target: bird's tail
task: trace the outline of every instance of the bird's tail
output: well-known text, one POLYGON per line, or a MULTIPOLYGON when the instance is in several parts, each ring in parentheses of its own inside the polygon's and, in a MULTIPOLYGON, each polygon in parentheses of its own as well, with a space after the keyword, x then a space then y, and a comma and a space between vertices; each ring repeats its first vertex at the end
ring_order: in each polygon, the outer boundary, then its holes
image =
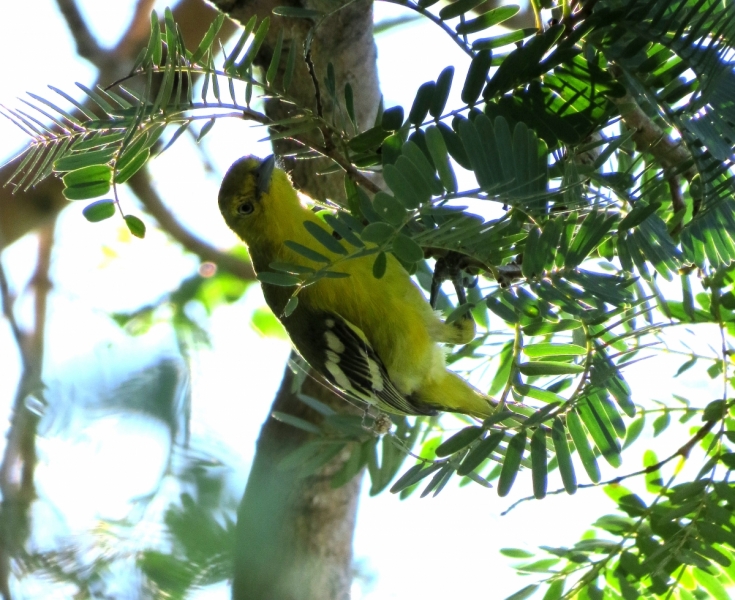
MULTIPOLYGON (((457 374, 449 370, 445 370, 446 376, 421 389, 421 395, 416 399, 421 402, 440 410, 465 414, 483 419, 488 418, 497 414, 498 402, 494 399, 478 390, 457 374)), ((522 423, 524 416, 519 414, 502 421, 510 426, 516 426, 522 423)))

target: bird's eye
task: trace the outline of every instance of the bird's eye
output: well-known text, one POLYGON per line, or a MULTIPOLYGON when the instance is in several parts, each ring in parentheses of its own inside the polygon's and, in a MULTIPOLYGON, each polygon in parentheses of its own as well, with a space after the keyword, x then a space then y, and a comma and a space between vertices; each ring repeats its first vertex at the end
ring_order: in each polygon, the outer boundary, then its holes
POLYGON ((252 203, 248 202, 243 202, 237 206, 237 210, 238 214, 243 215, 248 215, 252 213, 254 209, 252 203))

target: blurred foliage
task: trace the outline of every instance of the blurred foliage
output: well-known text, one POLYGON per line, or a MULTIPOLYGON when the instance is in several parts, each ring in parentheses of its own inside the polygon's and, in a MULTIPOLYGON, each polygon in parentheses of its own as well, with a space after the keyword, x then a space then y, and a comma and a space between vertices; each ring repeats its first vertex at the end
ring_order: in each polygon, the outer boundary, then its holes
MULTIPOLYGON (((222 118, 244 118, 269 127, 269 139, 291 138, 302 145, 295 158, 329 157, 345 174, 346 205, 330 206, 324 217, 336 237, 313 231, 314 247, 293 250, 325 264, 317 271, 294 264, 274 264, 267 280, 293 288, 292 311, 301 289, 324 277, 339 277, 339 262, 374 254, 376 278, 385 273, 385 253, 392 252, 427 287, 426 259, 460 255, 469 278, 479 278, 464 306, 443 295, 440 306, 450 321, 469 309, 485 329, 472 344, 454 350, 448 360, 472 359, 497 368, 491 389, 501 402, 497 415, 447 436, 439 418, 391 417, 391 424, 342 415, 306 395, 300 399, 325 417, 320 426, 283 413, 273 416, 314 436, 280 465, 308 476, 346 448, 351 457, 331 481, 337 487, 368 468, 373 495, 388 489, 405 497, 422 485, 421 495, 438 494, 455 475, 508 495, 519 472, 530 471, 535 499, 604 483, 619 512, 601 518, 574 548, 543 548, 543 557, 510 548, 507 555, 525 560, 516 569, 535 581, 512 597, 577 598, 724 598, 735 581, 733 558, 735 492, 729 480, 735 466, 731 361, 735 316, 735 177, 732 171, 735 113, 732 61, 735 12, 732 2, 716 0, 597 0, 532 3, 554 6, 553 19, 545 29, 490 30, 515 15, 518 7, 506 6, 470 16, 477 2, 394 1, 433 23, 465 52, 470 66, 465 81, 455 82, 452 64, 418 89, 411 107, 386 107, 369 130, 357 132, 350 84, 339 90, 330 64, 315 91, 336 107, 329 116, 300 105, 289 96, 293 64, 300 49, 291 44, 281 73, 281 46, 261 75, 252 66, 271 23, 250 19, 234 47, 221 61, 213 42, 225 16, 219 17, 196 48, 185 48, 170 10, 161 21, 153 14, 150 39, 129 79, 103 90, 82 88, 95 108, 84 107, 59 89, 53 91, 76 107, 67 111, 39 95, 30 103, 51 125, 14 108, 6 112, 33 139, 10 182, 22 190, 53 174, 62 176, 69 200, 91 200, 108 194, 194 126, 201 140, 222 118), (680 450, 659 460, 650 449, 643 469, 603 483, 600 462, 619 469, 623 452, 642 432, 651 409, 635 397, 624 377, 625 367, 654 353, 669 351, 678 327, 708 325, 718 329, 723 343, 713 356, 687 355, 680 368, 718 382, 720 393, 708 404, 694 406, 681 397, 661 406, 651 428, 657 436, 678 416, 691 424, 680 450), (292 104, 290 116, 276 122, 250 106, 255 92, 292 104), (456 205, 463 199, 479 199, 496 207, 498 216, 487 221, 456 205), (363 172, 380 172, 387 187, 371 199, 363 172), (649 501, 625 488, 621 483, 632 476, 645 479, 649 501), (703 463, 694 477, 680 472, 690 453, 703 463), (455 164, 473 173, 477 185, 460 186, 455 164), (446 109, 451 86, 461 88, 462 107, 446 109), (522 424, 509 427, 506 406, 525 416, 522 424), (552 471, 558 471, 563 487, 551 493, 547 488, 552 471), (317 252, 322 246, 344 256, 334 264, 317 252), (204 82, 196 99, 190 80, 196 75, 204 82), (666 480, 660 470, 674 461, 678 467, 666 480), (409 451, 416 462, 398 476, 409 451)), ((153 586, 174 597, 223 575, 222 562, 212 560, 231 532, 184 495, 181 507, 166 513, 174 552, 146 551, 139 564, 153 586)), ((171 306, 178 329, 201 341, 206 334, 187 309, 195 301, 207 310, 240 297, 247 285, 223 273, 210 278, 193 277, 159 303, 115 319, 134 330, 145 331, 163 303, 171 306)), ((124 212, 116 197, 90 203, 83 215, 93 223, 124 212)), ((330 13, 280 6, 275 14, 310 20, 316 29, 330 13)), ((267 333, 279 331, 271 318, 256 312, 255 325, 267 333)), ((145 234, 133 215, 124 216, 132 234, 145 234)))

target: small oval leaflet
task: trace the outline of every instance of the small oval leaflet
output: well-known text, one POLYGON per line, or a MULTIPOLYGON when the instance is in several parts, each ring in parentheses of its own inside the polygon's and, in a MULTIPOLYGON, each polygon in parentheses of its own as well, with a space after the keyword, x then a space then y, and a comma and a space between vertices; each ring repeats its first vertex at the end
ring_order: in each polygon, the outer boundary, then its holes
POLYGON ((534 362, 524 362, 519 365, 519 369, 522 374, 532 376, 554 375, 577 374, 585 372, 585 366, 571 363, 566 363, 547 361, 536 361, 534 362))
POLYGON ((532 477, 534 496, 538 499, 542 499, 546 496, 547 484, 547 470, 546 434, 544 428, 538 428, 533 434, 531 440, 531 451, 532 477))
POLYGON ((124 219, 128 228, 132 235, 141 239, 145 237, 146 227, 142 220, 137 217, 133 215, 126 215, 124 219))
POLYGON ((437 79, 435 92, 434 93, 431 106, 429 110, 431 115, 436 118, 440 117, 447 101, 451 86, 454 72, 454 66, 449 66, 442 71, 437 79))
POLYGON ((384 243, 392 237, 395 232, 394 228, 386 223, 380 222, 376 222, 368 225, 359 236, 365 241, 380 244, 384 243))
POLYGON ((339 254, 344 255, 349 254, 342 244, 323 228, 316 223, 309 221, 304 221, 303 225, 312 236, 323 246, 330 251, 339 254))
POLYGON ((385 110, 382 115, 381 124, 382 129, 388 131, 394 131, 399 129, 403 123, 404 115, 404 109, 400 106, 396 106, 385 110))
POLYGON ((72 187, 90 184, 100 182, 110 182, 112 178, 112 167, 106 165, 92 165, 69 172, 62 177, 63 182, 66 187, 72 187))
POLYGON ((406 262, 414 263, 424 259, 424 253, 420 246, 410 238, 400 233, 393 241, 393 251, 397 257, 406 262))
POLYGON ((288 317, 291 315, 298 305, 298 296, 292 296, 288 301, 284 309, 284 317, 288 317))
POLYGON ((560 418, 555 417, 552 428, 552 439, 557 460, 564 487, 568 494, 574 494, 577 489, 577 482, 569 448, 566 437, 566 431, 560 418))
POLYGON ((373 207, 377 213, 383 220, 392 225, 397 226, 402 224, 406 216, 406 211, 401 203, 397 201, 394 197, 384 192, 378 192, 375 196, 373 202, 373 207))
POLYGON ((463 429, 442 442, 436 450, 437 457, 445 457, 465 447, 477 439, 484 431, 482 427, 476 426, 471 426, 463 429))
POLYGON ((62 192, 65 198, 69 200, 85 200, 98 197, 106 194, 109 192, 111 185, 109 181, 97 181, 92 183, 82 184, 77 186, 64 188, 62 192))
POLYGON ((377 255, 373 265, 373 274, 376 279, 382 278, 385 273, 387 266, 387 258, 385 252, 381 252, 377 255))
POLYGON ((525 430, 523 430, 512 437, 508 445, 503 463, 498 484, 498 495, 502 497, 506 496, 510 491, 520 467, 526 444, 526 439, 527 435, 525 430))
POLYGON ((295 276, 284 273, 281 273, 266 271, 257 274, 257 279, 263 283, 285 287, 291 287, 301 283, 301 279, 295 276))
POLYGON ((90 222, 95 223, 109 218, 113 216, 115 212, 115 204, 113 200, 105 199, 93 203, 87 206, 83 210, 83 216, 90 222))
POLYGON ((503 439, 506 434, 502 431, 497 431, 492 433, 486 438, 481 441, 465 458, 457 471, 458 475, 462 476, 467 475, 482 463, 497 447, 503 439))

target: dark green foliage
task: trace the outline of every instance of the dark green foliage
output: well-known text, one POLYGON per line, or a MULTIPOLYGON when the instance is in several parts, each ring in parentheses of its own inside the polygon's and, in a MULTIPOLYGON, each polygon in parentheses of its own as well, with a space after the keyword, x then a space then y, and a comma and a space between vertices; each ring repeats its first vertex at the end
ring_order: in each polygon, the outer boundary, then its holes
MULTIPOLYGON (((587 537, 571 548, 544 548, 548 556, 508 554, 525 561, 518 569, 544 577, 512 596, 605 598, 718 597, 732 572, 735 494, 729 481, 735 462, 732 410, 731 337, 735 330, 735 177, 732 173, 735 139, 735 79, 732 62, 735 10, 732 3, 713 0, 606 0, 572 3, 577 13, 541 31, 518 29, 490 37, 486 29, 511 17, 517 9, 507 5, 476 16, 477 0, 461 0, 432 10, 433 18, 467 54, 468 75, 461 84, 461 106, 447 106, 455 70, 452 64, 416 90, 410 107, 394 106, 379 112, 372 128, 356 131, 355 100, 362 91, 348 83, 338 90, 339 74, 328 64, 320 91, 336 107, 334 116, 317 115, 311 107, 292 106, 293 115, 277 123, 258 113, 272 140, 291 137, 304 144, 303 157, 332 153, 335 169, 347 164, 344 206, 322 214, 325 227, 305 223, 314 245, 286 244, 298 255, 320 263, 319 269, 277 262, 259 279, 294 290, 285 313, 297 307, 299 290, 323 277, 344 277, 327 254, 343 261, 370 255, 376 279, 385 276, 390 252, 430 290, 430 271, 423 259, 459 255, 469 277, 480 278, 463 306, 442 292, 437 303, 449 322, 471 313, 484 327, 472 343, 453 349, 447 361, 495 359, 490 387, 499 407, 491 417, 443 432, 444 421, 392 416, 393 430, 379 439, 358 418, 329 413, 312 399, 304 401, 325 417, 320 426, 283 413, 274 416, 315 436, 280 465, 312 474, 342 451, 350 455, 331 483, 340 486, 367 469, 373 495, 386 489, 405 497, 421 486, 421 497, 439 494, 455 475, 487 487, 495 478, 499 496, 512 495, 517 478, 529 478, 535 498, 599 484, 610 467, 622 479, 606 488, 619 509, 594 524, 600 537, 587 537), (676 398, 676 410, 665 403, 653 409, 634 395, 624 377, 626 366, 667 343, 665 333, 675 324, 717 326, 724 342, 712 357, 685 350, 677 377, 699 368, 727 390, 709 404, 676 398), (619 484, 636 470, 623 468, 625 451, 642 433, 665 437, 678 420, 693 428, 672 457, 647 452, 641 477, 649 497, 638 497, 619 484), (697 475, 672 475, 671 463, 694 455, 703 461, 697 475), (641 147, 636 135, 641 122, 657 127, 656 142, 641 147), (368 196, 365 169, 379 171, 386 187, 368 196), (479 217, 461 206, 466 199, 494 207, 479 217), (402 462, 421 439, 416 462, 401 475, 402 462), (680 300, 658 283, 681 284, 680 300), (642 121, 620 124, 631 106, 642 121), (455 164, 470 172, 469 179, 455 175, 455 164)), ((250 20, 229 55, 221 61, 212 44, 224 20, 218 17, 194 51, 185 49, 170 10, 162 25, 154 15, 149 42, 134 71, 143 91, 87 89, 85 105, 53 87, 52 91, 75 107, 73 113, 40 96, 32 95, 34 113, 6 108, 8 116, 33 139, 10 182, 22 190, 55 173, 62 175, 68 199, 92 199, 127 181, 155 155, 177 141, 199 114, 209 119, 197 131, 201 140, 221 116, 210 117, 212 105, 255 116, 249 97, 287 95, 299 52, 292 43, 285 52, 282 31, 263 76, 251 69, 270 22, 250 20), (182 84, 194 75, 202 79, 201 102, 182 84), (235 84, 246 86, 245 105, 236 97, 235 84), (170 124, 168 142, 160 151, 158 141, 170 124)), ((165 570, 174 577, 165 588, 172 594, 191 585, 191 568, 179 559, 152 553, 143 559, 150 578, 165 570)), ((113 216, 116 206, 110 199, 89 204, 82 213, 91 223, 113 216)), ((296 7, 278 7, 274 13, 315 23, 325 14, 296 7)), ((240 297, 219 274, 210 291, 217 298, 240 297)), ((143 221, 129 214, 123 218, 133 235, 144 236, 143 221)), ((436 2, 404 5, 424 15, 436 2)), ((145 320, 139 315, 120 318, 127 324, 145 320)))

